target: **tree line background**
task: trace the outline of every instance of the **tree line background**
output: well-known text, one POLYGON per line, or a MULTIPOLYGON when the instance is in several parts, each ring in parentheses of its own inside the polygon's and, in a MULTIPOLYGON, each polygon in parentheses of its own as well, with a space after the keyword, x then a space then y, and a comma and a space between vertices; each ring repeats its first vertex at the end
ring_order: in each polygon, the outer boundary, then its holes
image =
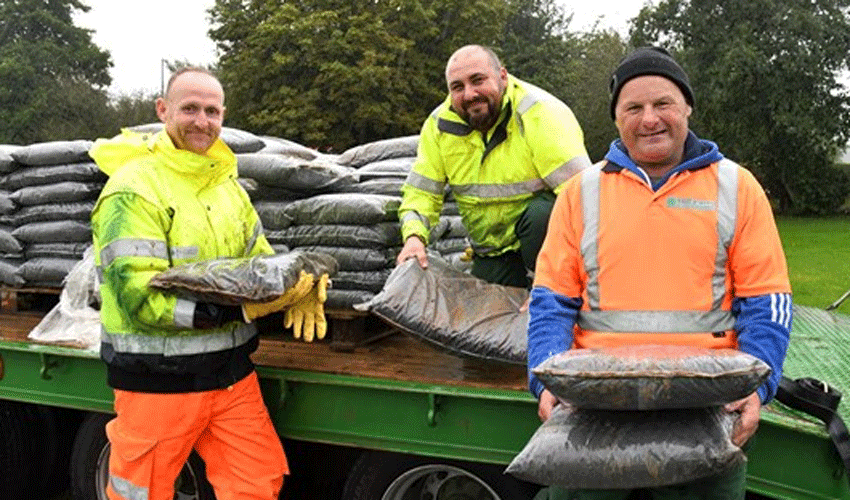
MULTIPOLYGON (((218 0, 209 12, 210 36, 218 48, 216 69, 227 91, 228 127, 284 138, 328 152, 340 152, 349 147, 381 139, 417 133, 424 119, 446 97, 445 62, 454 49, 471 42, 495 48, 508 71, 555 94, 572 108, 584 130, 587 149, 593 161, 600 160, 617 134, 608 112, 608 81, 613 68, 632 47, 658 43, 672 51, 689 75, 697 98, 690 126, 700 136, 716 141, 727 156, 751 169, 766 188, 778 212, 786 214, 832 214, 849 211, 850 179, 847 166, 835 164, 850 139, 850 93, 842 81, 850 66, 850 0, 663 0, 643 8, 631 22, 627 37, 599 26, 580 32, 570 29, 571 13, 553 0, 218 0)), ((0 0, 0 145, 113 136, 124 126, 156 121, 152 94, 109 96, 111 54, 93 44, 90 31, 73 25, 73 12, 89 10, 84 0, 0 0)))

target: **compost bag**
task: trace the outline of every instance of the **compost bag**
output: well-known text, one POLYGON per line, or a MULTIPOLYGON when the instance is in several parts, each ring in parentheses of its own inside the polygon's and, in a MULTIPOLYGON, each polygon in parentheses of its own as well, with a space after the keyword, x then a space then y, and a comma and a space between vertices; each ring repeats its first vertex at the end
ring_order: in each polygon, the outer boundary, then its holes
POLYGON ((429 252, 427 269, 423 269, 415 259, 408 260, 395 268, 388 278, 382 290, 363 307, 409 334, 454 354, 518 364, 526 364, 528 313, 518 311, 529 295, 526 289, 492 284, 452 268, 447 262, 435 254, 429 252))
POLYGON ((264 255, 241 258, 219 258, 179 265, 157 274, 150 280, 149 285, 153 288, 191 299, 226 305, 237 305, 246 302, 267 302, 279 297, 296 283, 302 270, 315 276, 325 274, 334 275, 337 270, 337 262, 330 256, 322 253, 294 251, 286 254, 264 255))
POLYGON ((720 407, 651 411, 614 411, 577 409, 560 404, 539 428, 505 471, 520 479, 546 485, 555 485, 570 489, 625 489, 662 486, 682 483, 719 474, 746 461, 745 454, 730 441, 736 414, 728 413, 720 407))
POLYGON ((641 345, 570 350, 553 356, 531 370, 549 391, 560 399, 582 408, 617 410, 650 410, 672 408, 694 408, 721 405, 746 397, 757 389, 772 372, 767 364, 753 356, 734 349, 715 349, 675 345, 641 345))

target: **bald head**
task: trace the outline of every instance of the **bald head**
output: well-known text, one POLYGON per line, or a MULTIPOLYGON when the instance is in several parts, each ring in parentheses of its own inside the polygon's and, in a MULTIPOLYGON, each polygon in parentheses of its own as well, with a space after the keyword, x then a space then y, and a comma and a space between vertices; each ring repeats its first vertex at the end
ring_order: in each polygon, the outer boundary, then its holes
POLYGON ((454 62, 482 56, 486 57, 491 67, 495 72, 499 72, 502 68, 502 65, 496 53, 490 48, 480 45, 466 45, 456 50, 450 57, 447 63, 446 70, 447 75, 454 62))

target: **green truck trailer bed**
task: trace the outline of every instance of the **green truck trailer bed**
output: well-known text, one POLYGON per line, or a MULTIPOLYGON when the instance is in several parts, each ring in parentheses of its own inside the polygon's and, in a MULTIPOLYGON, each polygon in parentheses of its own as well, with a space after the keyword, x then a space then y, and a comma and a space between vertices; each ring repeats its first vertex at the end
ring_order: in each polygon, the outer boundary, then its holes
MULTIPOLYGON (((318 342, 307 344, 277 335, 264 335, 255 357, 266 401, 280 436, 303 441, 501 465, 509 462, 537 428, 536 401, 527 393, 525 367, 466 359, 450 355, 385 326, 375 327, 371 319, 342 317, 332 323, 331 336, 362 327, 381 332, 370 341, 318 342)), ((107 413, 112 411, 111 391, 106 387, 104 366, 95 353, 70 345, 44 345, 25 338, 41 317, 36 313, 0 311, 0 398, 107 413)), ((774 498, 850 500, 847 475, 821 422, 775 402, 764 408, 759 430, 749 449, 749 490, 774 498)), ((850 317, 797 306, 792 339, 785 367, 787 377, 818 377, 845 392, 850 391, 850 317)), ((850 421, 847 401, 839 407, 844 420, 850 421)))

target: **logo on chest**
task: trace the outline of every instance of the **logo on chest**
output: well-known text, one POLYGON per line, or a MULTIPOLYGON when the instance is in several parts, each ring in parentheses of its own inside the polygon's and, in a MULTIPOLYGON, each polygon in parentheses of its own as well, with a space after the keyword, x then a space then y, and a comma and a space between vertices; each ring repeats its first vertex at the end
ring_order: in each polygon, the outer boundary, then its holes
POLYGON ((666 198, 666 207, 674 209, 680 209, 700 211, 714 211, 716 208, 716 202, 709 200, 702 200, 689 198, 671 197, 666 198))

